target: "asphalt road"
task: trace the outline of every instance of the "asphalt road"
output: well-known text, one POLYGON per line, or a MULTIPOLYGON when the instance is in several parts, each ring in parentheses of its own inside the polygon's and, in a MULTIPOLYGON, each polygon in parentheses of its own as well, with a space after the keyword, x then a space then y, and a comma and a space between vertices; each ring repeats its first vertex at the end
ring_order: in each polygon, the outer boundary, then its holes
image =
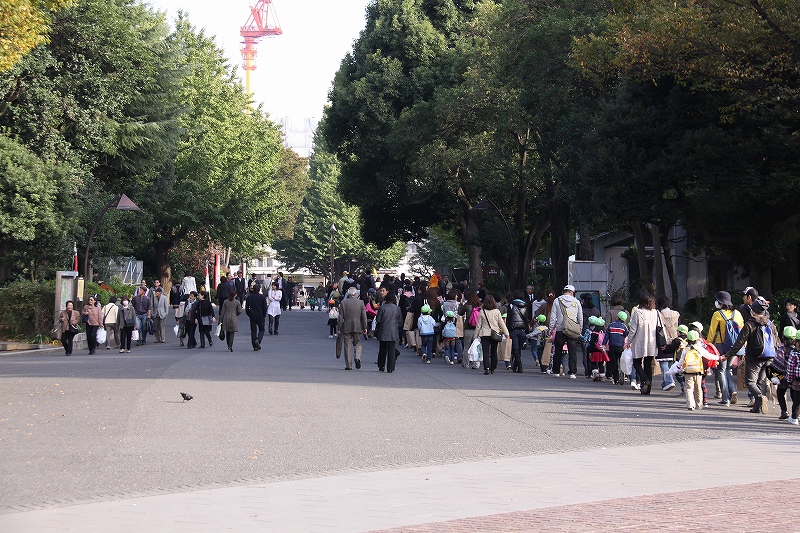
MULTIPOLYGON (((777 413, 764 416, 748 413, 743 404, 726 408, 713 403, 709 410, 688 413, 681 395, 656 391, 647 398, 626 387, 546 376, 531 368, 521 375, 499 370, 493 376, 447 364, 440 358, 425 366, 411 351, 403 349, 395 374, 377 372, 377 340, 364 341, 363 369, 345 372, 343 359, 334 358, 334 341, 328 338, 327 313, 291 311, 283 314, 279 336, 266 336, 261 353, 251 351, 247 319, 243 313, 232 354, 221 341, 204 350, 180 348, 170 328, 167 344, 135 347, 129 355, 100 349, 91 357, 85 349, 65 358, 62 353, 0 357, 0 513, 85 502, 256 482, 389 469, 413 465, 455 463, 491 457, 538 454, 630 445, 678 442, 690 439, 722 438, 797 431, 793 426, 777 421, 777 413), (191 402, 183 403, 180 391, 195 396, 191 402)), ((631 461, 650 462, 659 458, 631 457, 631 461)))

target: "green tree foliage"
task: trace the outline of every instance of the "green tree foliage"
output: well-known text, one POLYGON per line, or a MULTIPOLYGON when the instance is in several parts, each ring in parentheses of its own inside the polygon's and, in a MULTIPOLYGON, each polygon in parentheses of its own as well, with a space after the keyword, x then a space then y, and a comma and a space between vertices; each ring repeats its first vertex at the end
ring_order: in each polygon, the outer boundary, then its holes
POLYGON ((454 268, 468 268, 468 255, 461 243, 463 242, 459 237, 441 226, 434 226, 428 230, 428 238, 417 245, 417 253, 412 256, 409 261, 413 273, 423 276, 429 275, 432 270, 442 265, 454 268))
POLYGON ((46 43, 49 29, 51 11, 68 4, 71 0, 4 0, 0 5, 0 72, 7 70, 13 66, 19 59, 39 44, 46 43))
POLYGON ((4 262, 27 265, 30 278, 35 280, 40 269, 48 266, 60 258, 50 247, 63 249, 70 236, 76 222, 74 214, 75 203, 74 196, 78 184, 70 167, 66 165, 44 161, 19 143, 5 136, 0 135, 0 248, 4 250, 4 262))
POLYGON ((340 165, 334 156, 318 146, 310 161, 309 176, 312 184, 303 199, 295 225, 293 236, 275 241, 273 245, 280 260, 286 263, 289 269, 308 268, 313 273, 330 278, 330 228, 333 223, 337 231, 335 235, 335 270, 338 275, 351 258, 361 263, 383 267, 395 266, 405 252, 405 244, 397 241, 387 248, 380 248, 374 244, 363 242, 363 225, 358 208, 347 204, 336 189, 340 178, 340 165))

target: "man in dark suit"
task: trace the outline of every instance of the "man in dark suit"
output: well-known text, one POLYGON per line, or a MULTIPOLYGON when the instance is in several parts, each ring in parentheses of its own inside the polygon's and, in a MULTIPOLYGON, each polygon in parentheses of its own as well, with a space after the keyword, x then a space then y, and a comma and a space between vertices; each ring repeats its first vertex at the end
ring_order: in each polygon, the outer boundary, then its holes
POLYGON ((242 306, 243 305, 245 298, 247 286, 247 281, 243 278, 243 273, 240 268, 237 276, 234 280, 234 287, 237 292, 237 298, 242 306))
POLYGON ((228 280, 226 276, 221 276, 220 281, 217 287, 217 296, 219 308, 221 308, 224 301, 228 299, 230 294, 230 290, 233 288, 231 284, 228 280))
POLYGON ((261 292, 261 284, 255 284, 246 300, 246 313, 250 321, 251 341, 255 352, 260 350, 265 330, 265 322, 268 306, 266 298, 261 292))

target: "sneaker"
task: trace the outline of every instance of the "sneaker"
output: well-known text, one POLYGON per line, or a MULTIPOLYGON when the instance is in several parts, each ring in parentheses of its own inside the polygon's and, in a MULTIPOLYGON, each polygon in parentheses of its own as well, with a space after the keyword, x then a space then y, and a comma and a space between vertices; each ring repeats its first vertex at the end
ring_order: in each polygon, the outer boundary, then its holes
POLYGON ((452 364, 449 356, 445 356, 444 359, 444 361, 448 364, 452 364))
POLYGON ((552 375, 553 373, 551 369, 547 369, 546 372, 547 374, 552 375))
POLYGON ((731 404, 736 404, 738 401, 738 396, 736 391, 733 391, 731 394, 731 404))
POLYGON ((591 375, 592 379, 596 381, 599 376, 599 370, 595 369, 593 369, 591 373, 591 375))
POLYGON ((449 364, 452 365, 454 364, 453 360, 448 361, 449 364))
POLYGON ((667 391, 669 391, 676 387, 674 382, 669 384, 662 388, 662 390, 667 391))
POLYGON ((630 384, 631 390, 639 390, 639 386, 638 385, 635 381, 631 381, 630 384))
POLYGON ((574 374, 569 374, 569 379, 576 379, 576 375, 574 374))
POLYGON ((780 413, 779 420, 784 420, 789 418, 789 416, 788 412, 784 411, 780 413))
POLYGON ((355 361, 355 365, 356 369, 360 369, 361 367, 361 363, 360 359, 356 359, 355 361))
POLYGON ((788 420, 790 424, 795 425, 800 425, 800 422, 797 418, 793 418, 789 417, 788 420))
POLYGON ((721 392, 717 392, 715 395, 716 400, 717 399, 721 399, 722 398, 722 394, 721 392))
POLYGON ((722 401, 722 400, 718 402, 718 404, 726 406, 730 406, 731 405, 730 401, 722 401))
POLYGON ((753 407, 755 404, 755 400, 754 398, 750 398, 749 403, 748 401, 747 407, 753 407))
POLYGON ((695 407, 689 407, 688 410, 690 411, 694 411, 695 409, 695 407))
POLYGON ((333 335, 329 335, 329 337, 327 338, 332 339, 333 337, 333 335))
POLYGON ((430 358, 427 358, 423 361, 427 364, 431 364, 431 362, 430 358))

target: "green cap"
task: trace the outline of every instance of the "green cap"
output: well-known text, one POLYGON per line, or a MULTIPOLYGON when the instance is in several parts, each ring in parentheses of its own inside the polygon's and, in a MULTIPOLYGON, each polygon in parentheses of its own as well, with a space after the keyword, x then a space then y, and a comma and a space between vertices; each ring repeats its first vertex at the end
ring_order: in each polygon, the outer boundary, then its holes
POLYGON ((628 316, 627 312, 623 311, 621 311, 617 314, 617 318, 622 321, 624 322, 628 320, 628 316))
POLYGON ((786 326, 783 330, 783 336, 786 338, 794 339, 797 337, 798 331, 795 327, 791 326, 786 326))
POLYGON ((678 333, 680 333, 684 335, 687 335, 689 330, 688 331, 688 327, 686 325, 680 324, 677 329, 678 333))
POLYGON ((546 322, 547 318, 546 315, 542 314, 537 316, 537 321, 542 323, 546 322))
POLYGON ((421 309, 421 312, 425 314, 429 314, 432 310, 430 306, 426 304, 427 305, 423 305, 421 309))
POLYGON ((590 316, 589 319, 590 324, 597 326, 603 327, 605 326, 605 322, 602 318, 594 316, 590 316))
POLYGON ((455 317, 455 313, 452 311, 446 311, 445 315, 446 317, 451 318, 455 317))
POLYGON ((797 334, 795 338, 796 340, 800 340, 800 329, 799 331, 798 329, 797 334))
POLYGON ((698 340, 699 338, 699 333, 696 331, 692 330, 687 333, 687 338, 690 342, 694 342, 698 340))

